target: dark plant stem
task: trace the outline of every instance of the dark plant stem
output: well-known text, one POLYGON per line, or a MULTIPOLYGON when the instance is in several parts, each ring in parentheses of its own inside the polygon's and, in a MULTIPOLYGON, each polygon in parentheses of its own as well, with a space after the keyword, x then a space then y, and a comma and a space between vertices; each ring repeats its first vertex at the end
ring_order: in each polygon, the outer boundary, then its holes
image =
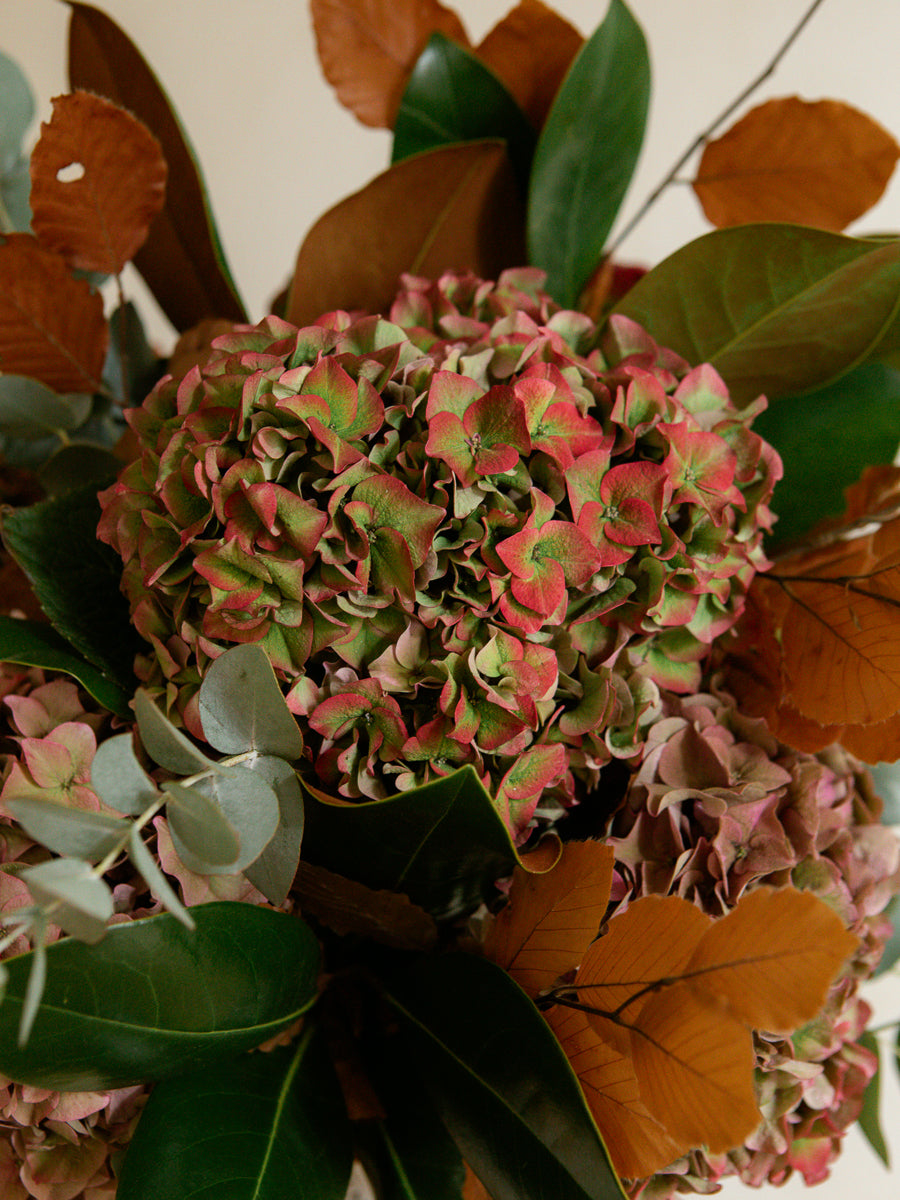
POLYGON ((605 258, 611 257, 646 214, 659 197, 676 179, 679 172, 691 158, 754 92, 763 82, 773 74, 782 59, 825 0, 814 0, 765 68, 691 143, 654 190, 649 195, 639 210, 607 248, 605 252, 605 258))

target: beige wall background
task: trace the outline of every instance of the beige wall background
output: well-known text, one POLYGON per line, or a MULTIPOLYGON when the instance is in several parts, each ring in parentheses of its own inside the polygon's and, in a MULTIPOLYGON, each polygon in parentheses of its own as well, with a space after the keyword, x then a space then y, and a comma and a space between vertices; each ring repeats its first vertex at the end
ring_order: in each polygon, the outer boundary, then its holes
MULTIPOLYGON (((182 119, 201 162, 231 268, 254 319, 266 313, 268 301, 285 283, 304 233, 323 211, 384 169, 389 159, 389 134, 364 128, 339 106, 318 71, 306 0, 94 0, 127 31, 156 71, 182 119)), ((805 0, 629 0, 650 41, 655 81, 649 128, 640 164, 623 210, 623 224, 688 144, 762 70, 810 4, 805 0)), ((900 87, 896 56, 900 42, 899 0, 826 0, 773 77, 760 88, 751 104, 773 96, 834 97, 856 104, 900 137, 900 87)), ((58 0, 0 0, 0 49, 21 63, 39 96, 41 119, 49 115, 51 97, 66 90, 65 56, 67 8, 58 0)), ((708 229, 688 186, 672 187, 622 247, 621 257, 651 264, 708 229)), ((830 1180, 808 1195, 824 1200, 863 1195, 869 1200, 890 1200, 898 1194, 897 1175, 888 1174, 854 1133, 830 1180)), ((472 38, 478 40, 512 5, 512 0, 455 0, 472 38)), ((851 231, 900 230, 900 179, 851 231)), ((555 7, 587 34, 602 20, 607 0, 555 0, 555 7)), ((893 1067, 887 1064, 884 1108, 887 1137, 900 1158, 900 1092, 893 1067)), ((869 989, 880 1022, 900 1017, 900 984, 892 978, 869 989)), ((164 350, 172 336, 162 318, 150 320, 154 337, 164 350)), ((154 308, 136 281, 129 279, 128 290, 148 312, 154 308)), ((777 1194, 788 1199, 808 1194, 796 1179, 777 1194)), ((747 1193, 730 1183, 723 1194, 733 1198, 747 1193)))

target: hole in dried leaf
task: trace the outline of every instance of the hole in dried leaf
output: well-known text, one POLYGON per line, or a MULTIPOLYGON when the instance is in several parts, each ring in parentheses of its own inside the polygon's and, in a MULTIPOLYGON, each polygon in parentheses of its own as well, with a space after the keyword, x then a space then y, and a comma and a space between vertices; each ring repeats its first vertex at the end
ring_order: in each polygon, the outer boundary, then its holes
POLYGON ((64 183, 74 182, 82 179, 85 173, 85 169, 82 163, 78 162, 73 162, 57 170, 56 176, 57 181, 64 183))

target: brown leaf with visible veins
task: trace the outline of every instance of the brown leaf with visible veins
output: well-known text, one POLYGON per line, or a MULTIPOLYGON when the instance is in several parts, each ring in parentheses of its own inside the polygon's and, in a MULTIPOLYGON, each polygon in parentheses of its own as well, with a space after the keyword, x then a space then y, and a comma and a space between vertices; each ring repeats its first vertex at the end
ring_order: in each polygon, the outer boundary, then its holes
POLYGON ((52 120, 41 125, 41 135, 31 157, 31 187, 32 227, 41 245, 62 255, 74 268, 117 275, 145 241, 152 221, 164 204, 167 170, 158 141, 138 119, 109 101, 86 91, 54 98, 52 120))
POLYGON ((292 890, 304 912, 314 917, 339 935, 357 933, 386 945, 405 950, 426 950, 433 947, 437 939, 437 929, 433 918, 401 893, 387 890, 375 890, 353 880, 301 860, 292 890))
POLYGON ((535 127, 541 129, 561 83, 584 40, 580 33, 558 13, 538 0, 521 0, 486 36, 477 48, 476 54, 502 81, 535 127))
POLYGON ((0 371, 35 378, 59 393, 81 392, 90 393, 100 389, 102 372, 108 341, 108 327, 104 316, 102 296, 85 281, 74 279, 61 256, 41 247, 31 234, 13 234, 0 244, 0 371))
POLYGON ((884 192, 900 153, 895 139, 868 115, 834 99, 809 102, 795 96, 771 100, 751 110, 719 138, 706 144, 693 185, 708 220, 717 227, 764 221, 794 222, 839 232, 873 206, 884 192))
POLYGON ((361 190, 338 204, 315 223, 300 248, 285 319, 299 326, 310 323, 323 313, 337 309, 386 312, 397 293, 401 272, 412 272, 433 278, 450 269, 470 270, 483 278, 495 278, 503 269, 524 261, 524 214, 504 144, 491 141, 455 145, 417 155, 397 163, 361 190))
POLYGON ((334 88, 341 103, 366 126, 392 128, 409 75, 431 35, 437 31, 467 48, 470 41, 457 14, 434 0, 311 0, 310 7, 319 58, 324 75, 334 88))
POLYGON ((484 954, 505 969, 528 994, 533 996, 554 983, 557 978, 577 965, 600 930, 609 898, 614 860, 613 848, 597 842, 566 842, 559 862, 553 870, 539 876, 517 867, 514 874, 509 903, 498 915, 484 945, 484 954))

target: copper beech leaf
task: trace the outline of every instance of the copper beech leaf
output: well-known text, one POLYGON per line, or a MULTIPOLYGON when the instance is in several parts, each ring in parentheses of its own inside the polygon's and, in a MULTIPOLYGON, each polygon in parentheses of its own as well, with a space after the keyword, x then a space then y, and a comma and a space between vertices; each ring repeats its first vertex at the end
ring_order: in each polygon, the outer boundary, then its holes
POLYGON ((108 341, 108 327, 104 316, 102 296, 85 281, 75 279, 60 256, 44 248, 30 234, 12 234, 0 244, 0 368, 4 373, 30 377, 39 381, 57 393, 95 392, 101 389, 101 379, 108 341))
POLYGON ((165 205, 153 223, 147 240, 134 256, 134 263, 173 325, 181 331, 212 315, 240 322, 247 318, 225 260, 196 159, 169 101, 156 78, 138 50, 112 19, 93 6, 68 0, 71 13, 69 32, 69 77, 72 88, 94 92, 129 110, 158 137, 169 172, 165 205))
POLYGON ((321 313, 338 309, 362 309, 369 312, 388 311, 396 293, 400 276, 405 271, 435 278, 447 269, 470 270, 484 278, 495 278, 504 269, 524 260, 524 216, 504 144, 490 141, 441 148, 401 161, 326 213, 312 227, 301 246, 288 299, 286 319, 299 326, 313 322, 321 313))
POLYGON ((708 220, 717 227, 762 221, 794 222, 839 232, 863 214, 879 200, 894 170, 900 149, 892 135, 866 114, 842 102, 828 99, 812 102, 793 96, 769 100, 751 110, 724 134, 706 145, 692 185, 708 220))
POLYGON ((407 79, 431 35, 438 31, 466 48, 470 42, 457 14, 434 0, 311 0, 310 8, 319 59, 325 77, 335 90, 339 101, 366 126, 392 128, 407 79))
POLYGON ((31 190, 32 228, 42 245, 61 254, 73 268, 118 275, 146 239, 150 224, 164 203, 167 169, 158 141, 141 122, 113 103, 91 93, 77 92, 54 98, 52 119, 41 126, 41 136, 31 157, 32 186, 31 190))
POLYGON ((491 29, 477 48, 476 54, 503 82, 536 129, 541 128, 563 79, 584 40, 579 32, 558 13, 538 0, 520 0, 519 4, 509 12, 491 29))

